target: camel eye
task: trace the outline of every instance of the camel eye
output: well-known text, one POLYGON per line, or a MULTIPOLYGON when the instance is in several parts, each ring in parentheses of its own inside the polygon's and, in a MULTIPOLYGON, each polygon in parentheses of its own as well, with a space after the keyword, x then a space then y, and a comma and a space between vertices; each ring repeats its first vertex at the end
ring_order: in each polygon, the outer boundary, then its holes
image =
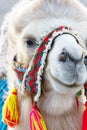
POLYGON ((64 62, 65 62, 68 56, 68 54, 66 50, 64 49, 62 53, 60 54, 59 61, 64 62))
POLYGON ((35 42, 30 39, 29 39, 25 42, 27 43, 27 47, 34 47, 36 45, 35 42))

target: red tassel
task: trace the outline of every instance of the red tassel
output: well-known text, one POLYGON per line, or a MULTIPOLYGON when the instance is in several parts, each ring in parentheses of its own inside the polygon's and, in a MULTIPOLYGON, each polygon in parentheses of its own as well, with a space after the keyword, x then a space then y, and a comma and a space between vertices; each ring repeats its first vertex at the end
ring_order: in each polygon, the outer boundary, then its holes
POLYGON ((87 130, 87 102, 85 103, 86 109, 84 111, 83 116, 82 129, 83 130, 87 130))

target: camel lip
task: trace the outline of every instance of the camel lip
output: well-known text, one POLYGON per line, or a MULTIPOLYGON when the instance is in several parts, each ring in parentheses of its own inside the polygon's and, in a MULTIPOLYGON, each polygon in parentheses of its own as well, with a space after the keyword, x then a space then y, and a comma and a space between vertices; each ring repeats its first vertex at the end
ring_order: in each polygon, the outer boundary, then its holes
POLYGON ((58 82, 64 85, 65 87, 72 88, 78 87, 83 85, 84 84, 79 84, 75 83, 69 84, 63 82, 59 80, 55 80, 58 82))
POLYGON ((71 84, 66 83, 60 80, 55 78, 51 73, 49 69, 49 74, 53 80, 54 80, 59 83, 64 85, 65 87, 72 88, 78 87, 84 85, 86 83, 76 83, 75 81, 71 84))
POLYGON ((74 87, 72 88, 77 87, 78 87, 82 85, 83 84, 79 84, 75 83, 68 85, 70 84, 66 84, 62 82, 62 84, 63 84, 67 87, 72 87, 70 88, 74 87))

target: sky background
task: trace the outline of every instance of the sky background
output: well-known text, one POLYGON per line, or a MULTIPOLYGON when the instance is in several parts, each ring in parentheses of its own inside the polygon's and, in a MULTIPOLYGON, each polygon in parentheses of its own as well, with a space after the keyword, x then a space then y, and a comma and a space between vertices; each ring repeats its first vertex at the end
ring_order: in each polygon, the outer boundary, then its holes
MULTIPOLYGON (((0 27, 1 25, 5 15, 9 10, 10 12, 11 7, 19 0, 0 0, 0 27)), ((84 1, 84 2, 87 6, 87 0, 81 0, 79 0, 83 2, 84 1)))
POLYGON ((10 12, 11 7, 19 0, 0 0, 0 27, 1 25, 5 15, 9 10, 10 12))

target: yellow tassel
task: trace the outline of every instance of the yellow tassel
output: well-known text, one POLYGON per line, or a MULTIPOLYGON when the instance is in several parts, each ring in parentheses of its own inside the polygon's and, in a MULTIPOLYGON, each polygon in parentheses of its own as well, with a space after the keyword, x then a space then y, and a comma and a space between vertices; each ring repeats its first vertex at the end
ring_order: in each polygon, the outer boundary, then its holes
POLYGON ((2 115, 3 121, 8 125, 12 127, 13 127, 18 124, 19 124, 19 115, 18 106, 18 102, 17 91, 15 87, 11 92, 11 93, 6 100, 4 106, 3 105, 2 115))
POLYGON ((33 130, 47 130, 46 125, 42 116, 40 112, 36 106, 32 105, 32 110, 30 114, 30 129, 33 130))

